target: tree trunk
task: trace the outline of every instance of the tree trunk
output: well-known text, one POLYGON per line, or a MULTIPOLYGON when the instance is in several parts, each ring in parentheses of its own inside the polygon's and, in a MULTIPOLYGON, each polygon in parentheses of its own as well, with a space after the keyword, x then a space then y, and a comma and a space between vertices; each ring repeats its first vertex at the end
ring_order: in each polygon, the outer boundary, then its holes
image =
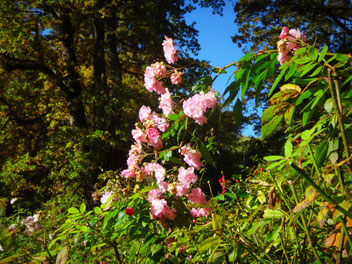
POLYGON ((60 27, 62 39, 61 49, 62 49, 61 53, 64 64, 63 68, 64 72, 63 83, 66 88, 66 93, 65 91, 67 101, 70 120, 70 125, 74 127, 87 127, 87 122, 81 97, 82 89, 81 85, 79 81, 79 76, 77 72, 77 61, 75 52, 73 34, 74 34, 72 25, 70 15, 62 11, 58 14, 61 21, 60 27))

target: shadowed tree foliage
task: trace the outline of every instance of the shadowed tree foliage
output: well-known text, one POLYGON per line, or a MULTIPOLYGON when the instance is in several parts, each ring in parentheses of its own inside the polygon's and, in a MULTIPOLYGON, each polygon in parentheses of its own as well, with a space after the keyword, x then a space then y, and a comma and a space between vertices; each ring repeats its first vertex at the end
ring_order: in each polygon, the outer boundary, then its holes
POLYGON ((244 44, 245 49, 258 50, 267 47, 275 47, 277 37, 280 33, 283 26, 290 28, 300 28, 308 38, 314 37, 311 42, 316 41, 317 45, 327 44, 331 51, 346 53, 350 52, 350 48, 352 43, 352 4, 350 0, 308 0, 289 1, 277 0, 241 0, 236 3, 234 10, 236 14, 235 23, 239 26, 238 33, 233 37, 233 41, 241 48, 244 44))

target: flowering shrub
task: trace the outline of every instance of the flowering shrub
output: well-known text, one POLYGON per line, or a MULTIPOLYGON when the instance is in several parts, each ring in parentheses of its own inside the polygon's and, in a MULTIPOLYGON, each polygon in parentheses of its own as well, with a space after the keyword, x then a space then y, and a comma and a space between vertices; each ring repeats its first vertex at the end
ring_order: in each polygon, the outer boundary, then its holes
MULTIPOLYGON (((190 122, 202 127, 207 121, 207 111, 216 107, 218 100, 213 90, 207 85, 188 98, 181 98, 163 86, 163 80, 170 78, 173 85, 182 84, 181 73, 173 66, 179 57, 171 39, 166 37, 163 43, 164 54, 168 64, 157 62, 146 68, 144 81, 146 90, 159 96, 159 107, 154 109, 144 105, 140 108, 136 125, 132 132, 133 142, 126 163, 126 167, 94 196, 102 203, 90 212, 83 203, 79 208, 69 207, 67 219, 55 233, 51 241, 40 254, 46 259, 56 256, 56 262, 87 263, 93 262, 110 263, 269 263, 348 263, 352 261, 352 247, 351 230, 352 226, 351 197, 352 93, 351 81, 352 55, 328 53, 327 46, 321 50, 309 45, 306 36, 297 29, 282 28, 277 50, 262 51, 257 54, 246 54, 239 62, 217 69, 217 76, 226 69, 235 65, 234 80, 224 92, 230 94, 223 105, 229 105, 235 98, 234 115, 240 115, 244 97, 255 94, 257 98, 264 92, 269 95, 268 106, 262 116, 262 141, 279 142, 272 135, 280 129, 285 138, 282 153, 266 157, 254 168, 248 168, 248 174, 234 178, 224 174, 217 180, 222 193, 213 193, 210 188, 211 198, 207 197, 198 184, 207 164, 211 161, 206 144, 192 131, 188 131, 190 122), (279 63, 278 73, 272 81, 279 63)), ((35 216, 24 219, 22 223, 31 228, 38 227, 35 216)), ((17 226, 11 226, 11 231, 17 226)))

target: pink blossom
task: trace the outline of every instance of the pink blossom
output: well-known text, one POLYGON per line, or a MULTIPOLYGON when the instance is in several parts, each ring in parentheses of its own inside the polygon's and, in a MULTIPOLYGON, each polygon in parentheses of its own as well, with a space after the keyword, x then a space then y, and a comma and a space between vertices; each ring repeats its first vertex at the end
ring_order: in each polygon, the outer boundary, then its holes
POLYGON ((287 27, 283 27, 280 35, 280 39, 285 39, 287 36, 289 32, 289 29, 287 27))
POLYGON ((32 216, 29 216, 21 221, 21 224, 26 226, 27 231, 30 233, 34 232, 42 228, 42 226, 38 223, 39 217, 39 216, 40 215, 36 214, 32 216))
POLYGON ((144 121, 152 119, 151 118, 151 111, 150 107, 148 107, 144 105, 140 108, 139 113, 139 118, 141 122, 145 122, 144 121))
POLYGON ((192 191, 188 196, 188 198, 191 203, 204 204, 208 204, 208 201, 206 201, 205 196, 205 195, 201 190, 200 188, 196 188, 192 190, 192 191))
POLYGON ((281 65, 285 63, 286 62, 290 61, 291 58, 293 58, 289 55, 285 55, 284 53, 279 53, 279 54, 277 58, 279 62, 281 65))
POLYGON ((162 190, 162 192, 164 192, 168 190, 169 182, 159 181, 157 181, 157 184, 160 190, 162 190))
POLYGON ((189 193, 189 188, 186 187, 182 184, 178 184, 176 187, 177 192, 176 195, 176 196, 181 197, 189 193))
POLYGON ((181 83, 182 79, 181 80, 181 75, 184 73, 181 73, 176 70, 175 69, 174 73, 172 73, 170 77, 171 81, 171 83, 176 85, 181 83))
POLYGON ((146 142, 146 138, 145 135, 142 130, 138 127, 135 127, 137 128, 132 130, 132 135, 135 141, 139 144, 146 142))
POLYGON ((202 90, 199 94, 197 94, 183 102, 183 109, 185 114, 190 117, 194 119, 198 124, 202 125, 202 124, 207 122, 207 120, 204 114, 208 107, 209 108, 213 108, 216 106, 217 100, 213 91, 209 91, 206 95, 202 90))
POLYGON ((293 55, 294 54, 296 53, 294 52, 300 48, 299 41, 300 40, 304 42, 306 41, 306 38, 304 34, 299 31, 301 30, 297 29, 291 29, 287 38, 288 42, 287 43, 287 47, 293 55))
POLYGON ((151 204, 152 202, 152 201, 156 199, 160 199, 162 196, 163 191, 159 189, 155 188, 152 189, 152 190, 148 192, 148 200, 151 204))
POLYGON ((201 217, 203 216, 208 217, 209 214, 211 210, 211 208, 192 208, 190 211, 191 215, 196 218, 201 217))
POLYGON ((127 162, 128 167, 131 168, 135 167, 139 163, 140 159, 141 158, 139 154, 134 153, 130 152, 128 157, 127 162))
POLYGON ((176 214, 176 210, 174 208, 170 209, 171 208, 167 205, 167 201, 163 199, 153 199, 151 203, 151 213, 155 216, 160 218, 160 217, 164 216, 169 219, 172 220, 176 217, 175 212, 176 214))
POLYGON ((173 113, 172 107, 173 103, 172 98, 171 100, 171 95, 167 87, 165 90, 166 92, 162 95, 161 95, 159 99, 160 101, 159 108, 162 109, 163 113, 166 117, 172 113, 173 113))
POLYGON ((180 168, 179 169, 178 180, 181 184, 187 188, 189 188, 191 183, 196 183, 198 178, 197 177, 194 173, 194 169, 192 168, 188 168, 186 171, 186 169, 182 167, 180 168))
POLYGON ((168 63, 170 64, 174 64, 178 59, 178 57, 176 53, 177 52, 175 48, 174 49, 173 39, 169 38, 166 36, 165 35, 165 39, 162 44, 165 58, 168 63))
POLYGON ((148 128, 147 133, 149 139, 154 139, 159 137, 159 133, 157 129, 153 128, 148 128))
POLYGON ((144 83, 147 90, 151 92, 155 91, 157 94, 161 94, 165 93, 165 89, 162 86, 161 82, 155 78, 154 71, 152 67, 148 66, 146 69, 144 76, 144 83))
POLYGON ((131 145, 131 148, 129 152, 129 155, 134 154, 140 154, 142 151, 142 145, 138 143, 136 144, 131 145))
POLYGON ((158 62, 151 65, 151 66, 153 70, 154 76, 161 77, 166 77, 166 68, 163 62, 160 63, 158 62))
POLYGON ((126 169, 122 171, 121 170, 121 175, 126 178, 131 178, 135 176, 135 170, 133 169, 126 169))
POLYGON ((154 175, 157 181, 157 182, 161 182, 164 180, 165 174, 165 170, 160 164, 153 162, 149 163, 144 166, 144 173, 148 176, 150 176, 154 171, 154 175))
POLYGON ((151 116, 151 120, 155 121, 154 122, 154 123, 160 131, 165 132, 165 131, 169 125, 167 121, 164 118, 160 117, 159 116, 159 115, 154 112, 153 112, 151 116))
POLYGON ((290 35, 296 39, 299 39, 303 41, 304 42, 306 42, 306 37, 303 33, 302 34, 298 28, 296 29, 292 29, 289 31, 289 35, 290 35))
POLYGON ((214 92, 215 91, 211 90, 209 91, 204 95, 204 99, 206 108, 215 108, 218 100, 217 99, 215 96, 214 92))
POLYGON ((188 144, 188 145, 181 148, 180 151, 181 155, 185 156, 184 157, 184 161, 191 167, 195 169, 200 170, 200 168, 204 166, 200 160, 201 156, 202 157, 200 152, 198 151, 193 150, 190 146, 190 144, 188 144))
POLYGON ((149 140, 149 144, 156 150, 160 150, 163 146, 162 142, 160 138, 155 138, 157 139, 151 139, 149 140))

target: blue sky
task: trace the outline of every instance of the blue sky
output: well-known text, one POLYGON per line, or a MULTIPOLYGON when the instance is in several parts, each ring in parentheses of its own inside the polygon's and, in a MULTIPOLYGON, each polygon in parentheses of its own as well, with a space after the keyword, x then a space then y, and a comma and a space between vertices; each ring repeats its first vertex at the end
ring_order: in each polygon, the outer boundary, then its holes
MULTIPOLYGON (((234 22, 235 18, 235 14, 233 9, 234 5, 232 1, 227 0, 223 12, 223 16, 217 15, 213 15, 210 8, 198 8, 189 14, 186 15, 186 21, 190 24, 194 21, 196 22, 195 27, 199 32, 198 40, 201 46, 201 49, 198 56, 199 59, 209 61, 211 66, 223 67, 242 58, 244 54, 240 48, 235 44, 232 41, 231 37, 237 33, 237 26, 234 22)), ((228 80, 235 69, 236 68, 232 67, 227 70, 227 74, 223 74, 218 77, 213 84, 213 88, 222 94, 227 86, 234 80, 232 79, 228 80)), ((243 130, 243 135, 250 136, 254 136, 253 129, 249 126, 243 130)))
MULTIPOLYGON (((194 21, 196 22, 195 27, 199 32, 198 40, 201 46, 201 49, 198 56, 199 59, 210 61, 210 65, 218 67, 223 67, 231 63, 239 60, 244 55, 241 49, 237 47, 237 45, 232 42, 231 37, 237 33, 237 27, 234 22, 235 18, 235 14, 233 10, 233 5, 232 1, 226 1, 226 5, 224 8, 223 16, 217 15, 213 15, 210 8, 198 8, 189 14, 186 15, 186 20, 189 24, 194 21)), ((231 75, 231 72, 236 68, 229 68, 228 74, 219 76, 213 85, 213 88, 221 93, 225 90, 227 81, 231 75)))

